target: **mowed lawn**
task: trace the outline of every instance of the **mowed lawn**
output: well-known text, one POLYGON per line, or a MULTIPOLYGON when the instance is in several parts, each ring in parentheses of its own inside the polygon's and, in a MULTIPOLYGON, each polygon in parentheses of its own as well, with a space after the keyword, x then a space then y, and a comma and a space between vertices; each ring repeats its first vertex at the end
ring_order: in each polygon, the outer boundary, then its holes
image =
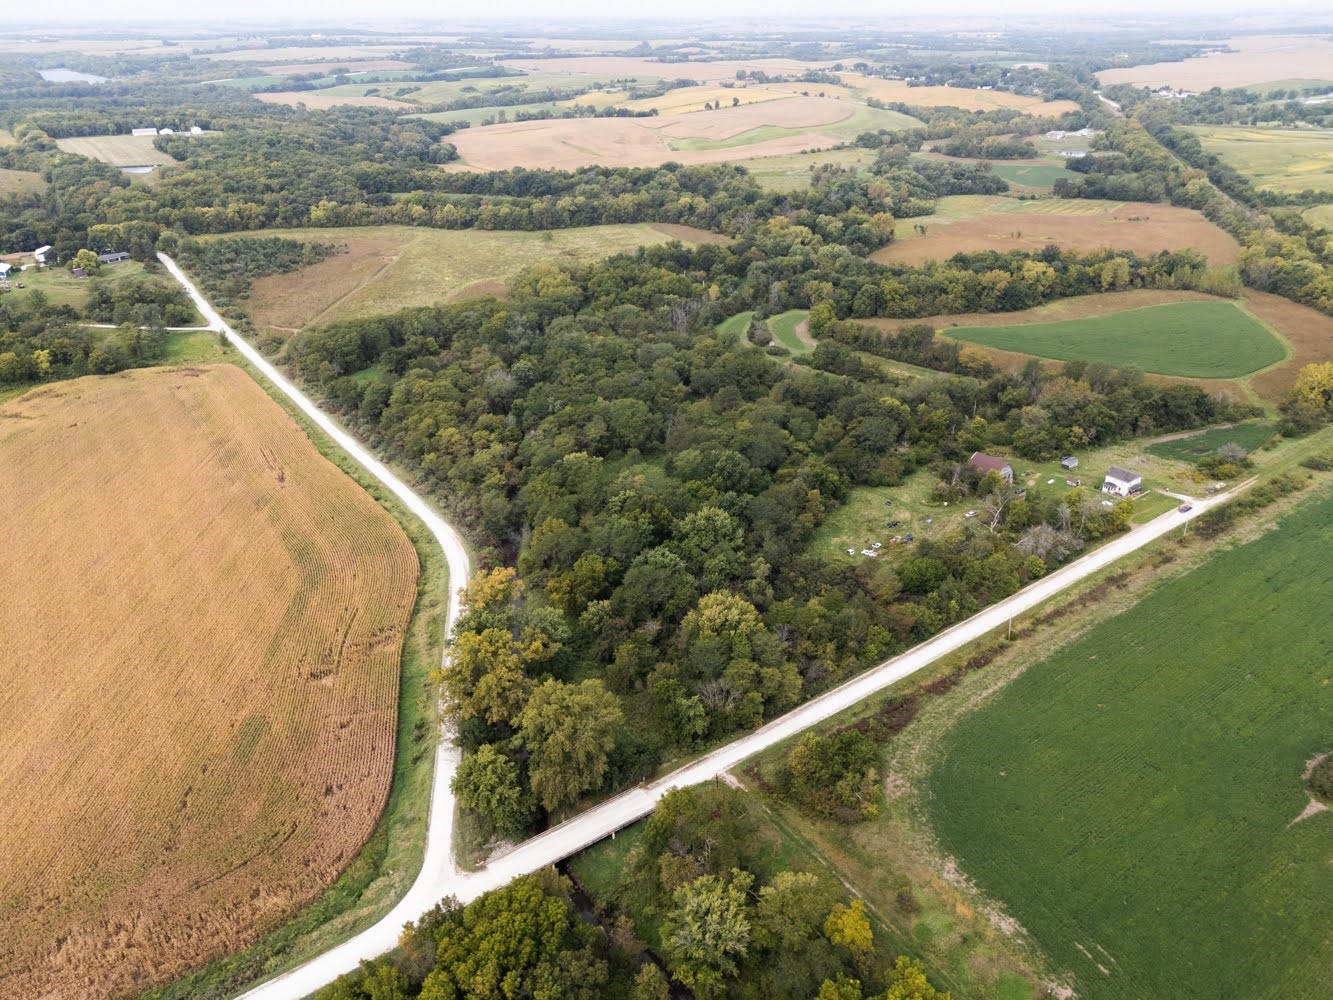
POLYGON ((677 238, 688 243, 724 240, 720 236, 690 227, 648 223, 597 226, 547 231, 448 230, 402 226, 327 228, 239 233, 234 236, 265 235, 336 244, 347 251, 295 272, 262 278, 254 282, 246 310, 256 327, 285 335, 315 322, 320 324, 387 313, 408 307, 434 305, 475 295, 504 294, 507 282, 525 269, 538 263, 565 264, 584 263, 677 238))
POLYGON ((1050 323, 991 327, 952 327, 944 331, 950 338, 1010 352, 1066 361, 1075 360, 1106 363, 1117 366, 1134 365, 1145 371, 1164 375, 1200 378, 1236 378, 1282 361, 1287 353, 1282 343, 1262 324, 1231 301, 1190 301, 1150 306, 1109 315, 1050 323))
POLYGON ((1312 610, 1333 606, 1333 495, 1308 502, 1267 535, 1217 555, 1025 673, 946 734, 927 788, 929 814, 944 849, 956 858, 963 873, 1031 933, 1057 965, 1075 973, 1074 989, 1085 1000, 1139 1000, 1146 997, 1254 1000, 1327 997, 1333 944, 1333 813, 1319 813, 1293 825, 1309 802, 1302 779, 1307 760, 1333 747, 1333 625, 1312 610))

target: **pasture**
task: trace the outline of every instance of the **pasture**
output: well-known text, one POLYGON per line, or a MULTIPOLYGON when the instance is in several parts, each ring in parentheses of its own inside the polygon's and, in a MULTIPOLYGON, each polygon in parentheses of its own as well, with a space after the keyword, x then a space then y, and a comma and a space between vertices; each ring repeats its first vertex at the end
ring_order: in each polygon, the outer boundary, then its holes
POLYGON ((809 188, 812 172, 816 166, 827 163, 850 168, 867 168, 874 162, 874 152, 859 148, 849 148, 744 159, 733 161, 748 170, 765 190, 781 193, 809 188))
POLYGON ((941 198, 934 215, 898 221, 894 241, 871 256, 876 262, 901 261, 913 264, 946 260, 958 252, 1037 250, 1052 243, 1086 252, 1105 247, 1128 250, 1147 255, 1163 250, 1196 249, 1214 266, 1237 263, 1240 247, 1235 239, 1194 210, 1161 204, 1050 198, 1032 201, 1009 198, 966 195, 941 198), (916 226, 925 226, 924 236, 916 226))
POLYGON ((1333 204, 1316 206, 1306 210, 1303 214, 1304 219, 1311 224, 1333 232, 1333 204))
POLYGON ((1297 78, 1315 82, 1333 82, 1333 39, 1308 35, 1257 35, 1224 40, 1223 44, 1231 51, 1212 53, 1175 62, 1166 62, 1103 70, 1096 75, 1103 85, 1125 83, 1156 88, 1164 86, 1201 92, 1216 86, 1230 88, 1266 85, 1261 89, 1272 89, 1268 85, 1297 78))
POLYGON ((1191 572, 1161 584, 1138 604, 1107 619, 987 698, 944 734, 922 797, 941 846, 956 861, 955 878, 967 878, 1029 934, 1057 966, 1073 974, 1072 988, 1086 1000, 1132 1000, 1145 997, 1263 999, 1325 996, 1333 949, 1333 866, 1329 866, 1333 813, 1319 813, 1298 822, 1309 801, 1302 777, 1308 760, 1329 748, 1330 629, 1309 611, 1333 602, 1333 499, 1327 495, 1302 506, 1259 539, 1219 552, 1191 572))
POLYGON ((524 269, 538 263, 575 264, 675 239, 687 242, 719 241, 722 237, 689 227, 653 224, 624 224, 533 232, 521 231, 451 230, 396 226, 267 231, 261 234, 345 245, 346 250, 311 267, 255 280, 245 310, 258 329, 284 337, 310 324, 371 316, 410 307, 433 305, 477 295, 504 295, 507 282, 524 269))
POLYGON ((40 174, 30 171, 0 168, 0 196, 35 194, 44 191, 47 187, 47 183, 40 174))
POLYGON ((1261 189, 1290 193, 1308 190, 1333 190, 1333 133, 1326 131, 1244 127, 1198 126, 1191 128, 1206 150, 1251 179, 1261 189))
POLYGON ((785 347, 794 355, 801 355, 813 351, 815 344, 808 331, 807 314, 805 310, 795 309, 768 318, 768 326, 775 342, 785 347))
POLYGON ((1059 360, 1099 362, 1116 366, 1133 365, 1155 374, 1206 379, 1227 379, 1241 377, 1286 359, 1286 347, 1260 322, 1231 301, 1190 301, 1143 307, 1109 315, 1048 323, 982 327, 950 327, 945 332, 952 339, 1009 352, 1059 360))
POLYGON ((2 404, 0 454, 13 486, 0 496, 0 515, 9 526, 7 591, 0 607, 0 665, 8 685, 0 710, 0 788, 8 807, 0 839, 0 923, 7 945, 0 961, 0 991, 6 995, 105 996, 134 994, 247 943, 285 921, 338 877, 379 821, 393 775, 400 653, 416 595, 417 563, 413 546, 388 514, 317 451, 293 421, 241 369, 228 366, 149 369, 55 384, 2 404))
POLYGON ((1038 97, 995 90, 985 91, 971 88, 936 86, 912 86, 902 80, 891 80, 844 72, 838 75, 843 84, 865 97, 871 97, 886 102, 926 107, 955 107, 970 111, 990 111, 1005 108, 1017 108, 1035 116, 1053 116, 1078 109, 1077 103, 1066 100, 1047 102, 1038 97))
POLYGON ((54 141, 65 152, 98 160, 114 167, 120 167, 175 164, 175 160, 154 147, 154 136, 112 135, 62 138, 54 141))
POLYGON ((840 144, 869 129, 903 129, 916 123, 915 119, 890 111, 879 111, 840 100, 795 95, 762 103, 644 118, 590 118, 528 122, 465 130, 450 137, 462 158, 462 167, 479 171, 514 167, 572 169, 587 165, 620 166, 652 166, 671 161, 689 164, 721 162, 771 155, 786 155, 840 144))

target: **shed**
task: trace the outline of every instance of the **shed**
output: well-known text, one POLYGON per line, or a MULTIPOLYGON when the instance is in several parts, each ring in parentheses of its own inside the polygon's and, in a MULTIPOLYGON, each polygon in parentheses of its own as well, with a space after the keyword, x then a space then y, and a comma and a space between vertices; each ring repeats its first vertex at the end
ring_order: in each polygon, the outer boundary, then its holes
POLYGON ((127 252, 105 252, 98 255, 99 264, 112 264, 122 262, 130 259, 130 254, 127 252))
POLYGON ((87 276, 87 273, 85 269, 81 267, 72 268, 72 276, 76 278, 82 278, 87 276))
POLYGON ((196 135, 204 133, 204 129, 196 125, 192 125, 189 130, 191 134, 196 135))
POLYGON ((50 245, 45 245, 37 248, 34 252, 34 257, 37 263, 44 265, 47 263, 46 257, 54 248, 50 245))
POLYGON ((163 128, 158 130, 158 135, 171 135, 175 134, 173 129, 169 128, 163 128))
POLYGON ((1107 470, 1101 492, 1116 496, 1127 497, 1142 491, 1142 485, 1141 476, 1135 472, 1118 467, 1112 467, 1107 470))
POLYGON ((158 130, 154 127, 147 127, 145 128, 135 128, 131 130, 131 136, 155 136, 158 134, 158 130))
POLYGON ((1002 459, 979 452, 974 452, 967 462, 970 466, 980 471, 983 475, 989 472, 997 472, 1006 482, 1013 484, 1013 473, 1012 466, 1002 459))
POLYGON ((1079 464, 1079 460, 1076 456, 1070 455, 1061 456, 1060 463, 1063 470, 1071 470, 1077 468, 1079 464))
POLYGON ((13 269, 12 265, 6 262, 0 262, 0 280, 7 279, 10 273, 13 269))

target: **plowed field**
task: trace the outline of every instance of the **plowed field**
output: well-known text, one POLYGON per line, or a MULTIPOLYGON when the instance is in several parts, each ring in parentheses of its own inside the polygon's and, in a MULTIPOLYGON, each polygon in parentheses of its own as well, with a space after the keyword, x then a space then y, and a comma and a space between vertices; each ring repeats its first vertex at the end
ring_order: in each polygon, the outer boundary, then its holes
POLYGON ((386 800, 393 765, 400 649, 415 596, 417 557, 401 529, 365 492, 319 454, 289 417, 237 367, 146 370, 61 383, 0 405, 0 523, 5 524, 4 573, 0 577, 0 786, 0 997, 86 998, 131 995, 241 946, 282 922, 333 880, 371 833, 386 800))

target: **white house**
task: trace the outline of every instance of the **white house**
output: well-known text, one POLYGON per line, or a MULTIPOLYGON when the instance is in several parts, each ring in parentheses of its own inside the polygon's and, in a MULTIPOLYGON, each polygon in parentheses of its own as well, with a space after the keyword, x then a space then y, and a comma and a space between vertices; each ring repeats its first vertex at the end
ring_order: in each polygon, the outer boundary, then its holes
POLYGON ((192 135, 196 135, 203 134, 204 130, 200 126, 192 125, 189 130, 192 135))
POLYGON ((45 265, 47 262, 46 257, 54 248, 49 245, 45 245, 38 248, 34 251, 34 258, 39 265, 45 265))
POLYGON ((1120 497, 1127 497, 1142 491, 1142 482, 1140 474, 1118 467, 1112 467, 1107 470, 1102 488, 1103 493, 1120 497))

